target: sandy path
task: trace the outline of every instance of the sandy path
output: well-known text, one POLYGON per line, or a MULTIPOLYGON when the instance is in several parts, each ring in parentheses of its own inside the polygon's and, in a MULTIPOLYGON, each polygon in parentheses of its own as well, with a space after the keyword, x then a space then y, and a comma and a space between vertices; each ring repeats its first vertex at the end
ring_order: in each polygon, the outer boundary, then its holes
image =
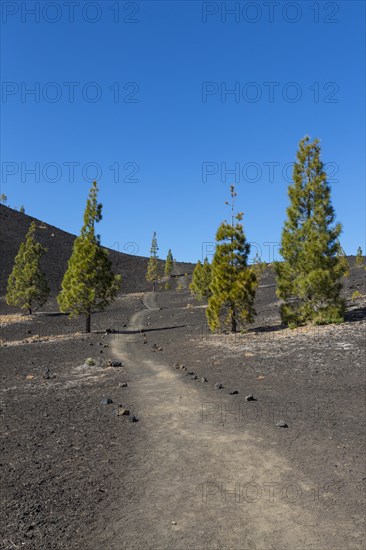
MULTIPOLYGON (((132 498, 121 503, 121 513, 103 542, 111 549, 132 548, 148 550, 249 549, 277 549, 302 550, 315 548, 323 550, 340 547, 332 532, 333 526, 322 521, 312 507, 301 502, 293 503, 294 498, 278 498, 277 487, 272 483, 285 479, 296 479, 296 473, 286 461, 272 450, 270 442, 265 446, 260 434, 254 438, 234 423, 221 423, 218 417, 212 422, 202 420, 202 407, 207 407, 207 400, 199 384, 188 385, 182 381, 182 375, 161 362, 162 356, 158 353, 144 353, 148 346, 141 345, 143 334, 135 333, 114 344, 114 351, 128 366, 131 373, 130 387, 137 399, 140 421, 136 426, 138 433, 136 453, 131 474, 132 498)), ((135 314, 130 321, 130 329, 143 328, 151 309, 156 308, 155 294, 145 294, 144 302, 146 309, 135 314)), ((303 481, 298 483, 305 492, 308 488, 303 481)))

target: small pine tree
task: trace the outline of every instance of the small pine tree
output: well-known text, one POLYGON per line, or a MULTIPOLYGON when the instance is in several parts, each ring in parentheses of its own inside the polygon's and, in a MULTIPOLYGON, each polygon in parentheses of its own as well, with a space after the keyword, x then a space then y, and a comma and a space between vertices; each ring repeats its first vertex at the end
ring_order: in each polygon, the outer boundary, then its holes
POLYGON ((232 217, 231 224, 223 222, 218 229, 216 236, 217 243, 212 265, 212 281, 210 287, 212 295, 209 299, 206 314, 209 326, 212 331, 220 329, 222 325, 221 314, 226 311, 225 323, 229 324, 232 332, 236 332, 240 322, 252 322, 255 314, 254 305, 255 292, 257 287, 257 278, 253 270, 248 267, 247 263, 250 250, 250 245, 246 240, 241 221, 244 213, 238 213, 234 218, 234 199, 236 195, 233 185, 231 187, 232 207, 232 217))
POLYGON ((80 235, 75 239, 71 256, 68 262, 68 268, 64 275, 62 283, 62 289, 58 297, 59 308, 63 312, 70 312, 70 317, 77 317, 81 314, 86 315, 86 332, 90 332, 91 326, 91 314, 96 311, 105 309, 115 298, 121 283, 121 276, 113 273, 107 250, 100 245, 100 236, 95 234, 94 225, 102 219, 102 205, 97 202, 97 183, 93 182, 89 195, 84 213, 84 222, 80 235))
POLYGON ((13 270, 8 279, 6 299, 7 304, 13 306, 26 310, 32 315, 33 308, 42 307, 46 302, 50 292, 44 273, 40 270, 40 263, 42 256, 48 251, 40 243, 36 242, 34 236, 36 229, 36 223, 33 221, 30 226, 25 242, 21 243, 18 253, 15 259, 13 270))
POLYGON ((165 285, 165 289, 169 290, 171 288, 170 279, 174 268, 175 262, 172 253, 171 249, 168 250, 168 251, 164 269, 164 274, 167 279, 165 285))
POLYGON ((25 209, 23 205, 21 205, 19 209, 20 214, 21 213, 25 213, 25 209))
POLYGON ((275 263, 278 287, 277 296, 284 301, 281 306, 281 315, 282 321, 292 327, 312 321, 318 324, 343 321, 344 302, 341 298, 342 279, 348 271, 348 265, 338 239, 342 229, 339 223, 333 226, 335 215, 331 202, 330 189, 320 156, 320 145, 317 139, 311 142, 307 136, 300 141, 293 173, 293 181, 288 190, 290 204, 287 210, 287 219, 284 226, 280 251, 284 261, 275 263))
POLYGON ((357 250, 356 259, 356 266, 358 267, 362 267, 363 265, 363 255, 362 248, 359 246, 357 250))
POLYGON ((204 259, 203 265, 199 260, 197 263, 193 272, 191 285, 190 283, 189 287, 195 298, 199 300, 208 300, 212 294, 210 287, 212 276, 212 270, 207 258, 204 259))
POLYGON ((0 202, 5 205, 7 201, 7 196, 5 194, 1 194, 0 197, 0 202))
POLYGON ((156 285, 160 279, 160 273, 158 257, 157 253, 159 249, 158 246, 156 232, 153 233, 151 248, 150 251, 150 257, 149 261, 146 275, 146 279, 148 282, 152 282, 153 288, 153 292, 157 291, 156 290, 156 285))
POLYGON ((173 257, 171 249, 169 249, 167 255, 167 256, 165 264, 164 273, 166 277, 171 277, 173 270, 174 264, 173 257))
POLYGON ((257 251, 256 255, 253 260, 252 269, 256 275, 258 283, 259 283, 260 279, 262 278, 263 274, 267 267, 267 264, 261 260, 261 258, 257 251))

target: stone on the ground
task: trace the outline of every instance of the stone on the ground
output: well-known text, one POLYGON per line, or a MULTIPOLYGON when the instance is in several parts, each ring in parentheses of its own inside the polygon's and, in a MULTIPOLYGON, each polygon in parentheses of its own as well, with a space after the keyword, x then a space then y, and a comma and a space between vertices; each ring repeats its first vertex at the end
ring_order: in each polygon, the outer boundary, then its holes
POLYGON ((233 390, 229 392, 230 395, 234 395, 238 394, 238 391, 237 390, 233 390))
POLYGON ((208 382, 208 380, 204 377, 202 377, 201 380, 201 382, 206 383, 204 382, 208 382))
POLYGON ((132 422, 137 422, 139 419, 134 415, 130 414, 129 417, 129 421, 132 422))
POLYGON ((112 404, 113 402, 113 400, 111 398, 107 397, 108 398, 104 398, 101 400, 101 404, 105 405, 112 404))
POLYGON ((43 374, 43 378, 46 379, 50 379, 51 375, 50 369, 47 367, 44 372, 43 374))
POLYGON ((124 408, 121 404, 117 409, 116 414, 118 416, 126 415, 126 416, 130 415, 130 411, 129 410, 124 408))
POLYGON ((246 402, 247 401, 254 401, 255 399, 253 395, 251 394, 245 397, 246 402))
POLYGON ((276 423, 276 427, 284 428, 288 428, 288 424, 284 421, 280 420, 282 421, 280 421, 276 423))
POLYGON ((222 389, 223 387, 224 386, 220 383, 215 383, 214 388, 214 389, 219 390, 217 389, 222 389))
POLYGON ((188 371, 187 375, 188 374, 189 375, 193 375, 196 374, 192 371, 188 371))
POLYGON ((114 367, 121 367, 123 366, 121 362, 119 361, 113 360, 109 360, 108 363, 109 366, 114 367))
POLYGON ((128 387, 128 386, 127 382, 121 382, 123 383, 119 383, 119 387, 123 388, 124 387, 128 387))

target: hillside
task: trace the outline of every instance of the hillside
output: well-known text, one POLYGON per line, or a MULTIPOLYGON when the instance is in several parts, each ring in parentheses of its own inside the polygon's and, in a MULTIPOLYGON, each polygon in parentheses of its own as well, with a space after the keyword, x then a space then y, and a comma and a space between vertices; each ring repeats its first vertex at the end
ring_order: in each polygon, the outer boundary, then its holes
MULTIPOLYGON (((4 296, 6 289, 6 282, 10 273, 21 242, 23 241, 33 219, 37 225, 36 237, 48 250, 47 255, 44 256, 42 266, 51 289, 51 298, 56 296, 59 291, 63 275, 67 267, 67 262, 70 257, 75 236, 58 228, 25 214, 19 212, 0 204, 0 249, 1 263, 0 296, 4 296)), ((123 253, 109 249, 110 258, 115 272, 122 275, 122 292, 126 293, 149 290, 150 286, 145 279, 148 258, 123 253)), ((176 275, 192 272, 194 265, 190 263, 176 262, 176 275)))

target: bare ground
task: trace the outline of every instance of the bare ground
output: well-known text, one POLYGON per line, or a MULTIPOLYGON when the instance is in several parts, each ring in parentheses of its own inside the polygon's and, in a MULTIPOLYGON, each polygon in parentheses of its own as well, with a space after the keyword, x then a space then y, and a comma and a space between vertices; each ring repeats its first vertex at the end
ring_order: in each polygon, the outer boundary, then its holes
MULTIPOLYGON (((92 548, 168 550, 172 548, 192 550, 207 549, 356 549, 365 547, 364 510, 365 466, 364 462, 365 300, 348 301, 348 321, 341 325, 286 332, 280 325, 273 285, 264 281, 257 300, 258 319, 246 334, 213 336, 206 331, 203 304, 194 303, 186 289, 159 293, 122 297, 109 311, 95 316, 93 324, 101 333, 82 335, 82 321, 73 323, 69 332, 65 316, 39 314, 34 320, 3 325, 2 367, 1 432, 3 483, 2 548, 92 548), (120 403, 139 418, 138 423, 113 414, 120 403), (107 367, 107 359, 121 359, 124 367, 107 367), (87 356, 95 358, 95 367, 83 366, 87 356), (111 397, 113 404, 100 404, 103 397, 111 397), (101 328, 113 328, 117 332, 105 335, 101 328), (275 427, 280 420, 286 421, 288 428, 275 427), (42 378, 46 367, 50 368, 50 378, 42 378), (215 391, 214 383, 220 382, 224 388, 215 391), (256 401, 244 400, 251 393, 256 401)), ((360 270, 348 284, 366 293, 360 270)))

